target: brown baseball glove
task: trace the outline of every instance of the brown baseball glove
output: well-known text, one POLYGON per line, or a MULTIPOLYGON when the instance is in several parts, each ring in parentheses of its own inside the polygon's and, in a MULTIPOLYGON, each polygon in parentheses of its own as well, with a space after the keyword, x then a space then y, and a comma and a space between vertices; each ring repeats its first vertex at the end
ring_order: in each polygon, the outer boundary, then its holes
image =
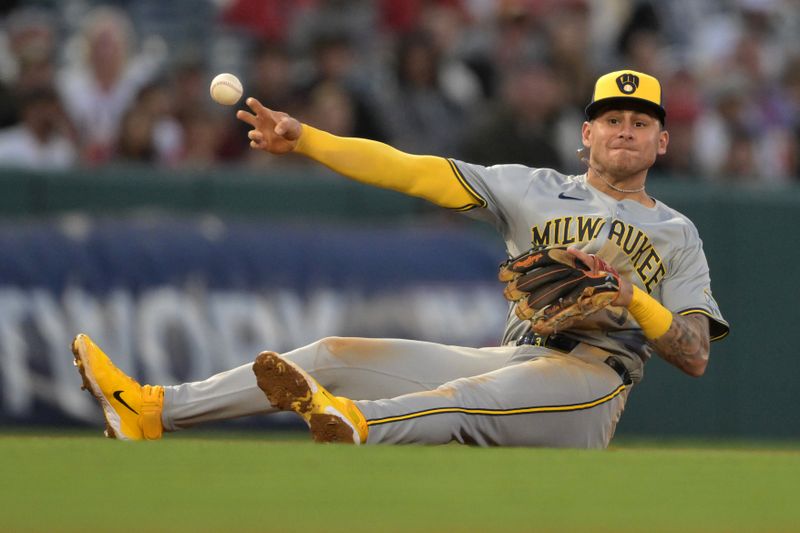
POLYGON ((516 302, 515 313, 518 318, 531 321, 533 332, 544 335, 568 329, 588 316, 605 307, 617 298, 620 288, 620 278, 616 270, 596 255, 591 255, 593 265, 588 265, 566 250, 565 246, 544 248, 534 248, 501 264, 499 274, 500 281, 507 283, 503 294, 508 300, 516 302))

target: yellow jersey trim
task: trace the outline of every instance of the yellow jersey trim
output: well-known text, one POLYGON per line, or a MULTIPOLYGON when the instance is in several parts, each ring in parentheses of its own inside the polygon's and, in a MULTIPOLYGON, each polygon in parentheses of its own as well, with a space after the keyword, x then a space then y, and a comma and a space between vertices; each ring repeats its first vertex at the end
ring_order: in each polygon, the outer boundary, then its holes
POLYGON ((507 416, 525 414, 579 411, 592 408, 607 402, 616 397, 627 388, 623 383, 609 394, 589 402, 565 405, 543 406, 538 406, 510 409, 489 409, 454 407, 437 408, 420 411, 403 415, 367 420, 367 425, 372 426, 409 420, 422 417, 440 414, 459 413, 471 415, 494 416, 507 416))
POLYGON ((462 186, 478 203, 477 205, 471 204, 454 209, 458 211, 466 211, 478 207, 485 208, 488 204, 486 200, 471 186, 458 168, 454 161, 448 158, 446 159, 459 182, 462 186))
POLYGON ((694 314, 699 314, 704 315, 711 319, 710 326, 710 341, 716 341, 725 338, 730 332, 729 326, 719 321, 718 318, 712 315, 706 310, 699 308, 691 308, 679 312, 676 314, 683 316, 694 314))

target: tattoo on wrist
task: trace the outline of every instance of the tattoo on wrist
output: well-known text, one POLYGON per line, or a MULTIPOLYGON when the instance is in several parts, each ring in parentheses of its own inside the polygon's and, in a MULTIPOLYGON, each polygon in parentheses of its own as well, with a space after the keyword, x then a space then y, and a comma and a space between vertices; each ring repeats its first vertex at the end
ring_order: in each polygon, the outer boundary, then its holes
POLYGON ((660 356, 672 364, 682 368, 700 361, 707 359, 709 348, 709 341, 707 320, 704 316, 697 314, 682 316, 676 314, 670 327, 664 335, 650 342, 660 356))

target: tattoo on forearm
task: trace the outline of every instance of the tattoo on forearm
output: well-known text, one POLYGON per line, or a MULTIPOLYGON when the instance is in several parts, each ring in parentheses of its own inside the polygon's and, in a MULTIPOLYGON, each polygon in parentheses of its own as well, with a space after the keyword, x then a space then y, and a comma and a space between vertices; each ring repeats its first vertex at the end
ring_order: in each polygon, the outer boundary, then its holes
POLYGON ((708 319, 699 313, 685 316, 675 315, 672 324, 666 333, 651 343, 660 356, 672 364, 684 370, 707 360, 709 351, 708 319))

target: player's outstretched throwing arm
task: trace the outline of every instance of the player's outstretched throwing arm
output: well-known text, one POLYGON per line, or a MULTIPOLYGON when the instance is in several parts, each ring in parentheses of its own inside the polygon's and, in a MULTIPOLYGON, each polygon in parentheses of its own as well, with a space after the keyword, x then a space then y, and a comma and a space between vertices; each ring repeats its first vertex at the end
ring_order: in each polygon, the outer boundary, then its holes
POLYGON ((251 148, 258 149, 274 154, 294 152, 304 155, 321 163, 342 175, 367 184, 394 190, 425 199, 443 207, 459 210, 465 210, 484 205, 484 201, 470 189, 453 163, 443 157, 411 155, 379 142, 356 138, 339 137, 304 124, 285 113, 273 111, 265 107, 251 96, 246 102, 253 113, 242 110, 237 112, 237 118, 254 128, 248 133, 251 148))
MULTIPOLYGON (((708 364, 710 348, 709 320, 702 314, 679 315, 670 311, 655 299, 623 278, 619 278, 619 295, 611 304, 627 308, 639 324, 650 343, 661 357, 687 374, 696 377, 703 375, 708 364)), ((568 251, 590 266, 594 267, 595 257, 571 247, 568 251)))

